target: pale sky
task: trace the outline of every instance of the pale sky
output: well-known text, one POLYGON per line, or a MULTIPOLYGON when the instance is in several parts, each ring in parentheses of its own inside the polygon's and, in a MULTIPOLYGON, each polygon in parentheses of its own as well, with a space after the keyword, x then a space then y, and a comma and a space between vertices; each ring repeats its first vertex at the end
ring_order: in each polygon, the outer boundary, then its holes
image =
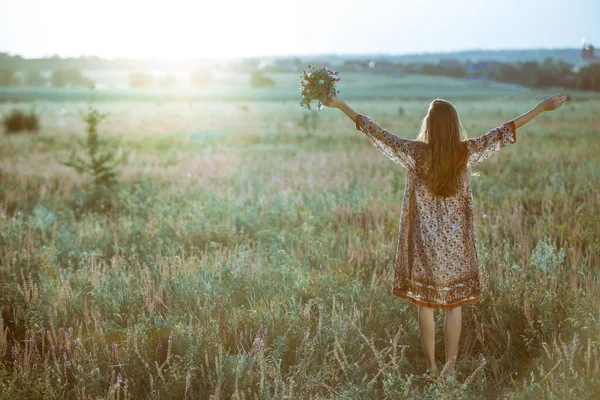
POLYGON ((507 49, 580 47, 583 36, 600 49, 600 0, 372 0, 366 1, 342 0, 196 0, 192 1, 112 0, 95 1, 79 0, 0 0, 0 51, 27 57, 96 55, 102 57, 194 59, 208 57, 239 57, 269 55, 335 53, 342 54, 387 53, 398 54, 483 49, 507 49))

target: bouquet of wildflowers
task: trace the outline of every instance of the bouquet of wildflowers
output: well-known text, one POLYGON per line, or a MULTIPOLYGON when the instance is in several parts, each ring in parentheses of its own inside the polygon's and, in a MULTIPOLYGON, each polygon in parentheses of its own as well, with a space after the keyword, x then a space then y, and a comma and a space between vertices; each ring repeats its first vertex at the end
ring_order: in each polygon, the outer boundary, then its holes
POLYGON ((300 105, 304 107, 308 110, 311 110, 311 102, 317 101, 319 111, 323 108, 324 104, 330 101, 335 95, 341 93, 337 88, 337 83, 341 81, 338 71, 334 71, 328 68, 319 68, 309 65, 307 71, 303 69, 301 93, 300 105))

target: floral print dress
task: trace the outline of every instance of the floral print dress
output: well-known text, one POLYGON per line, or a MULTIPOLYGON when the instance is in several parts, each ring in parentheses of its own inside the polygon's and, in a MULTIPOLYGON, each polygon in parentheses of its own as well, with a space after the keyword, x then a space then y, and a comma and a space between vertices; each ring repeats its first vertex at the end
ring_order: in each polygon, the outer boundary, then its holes
POLYGON ((516 142, 516 128, 512 120, 479 137, 467 139, 468 158, 466 167, 461 174, 459 189, 455 195, 446 198, 433 194, 422 177, 430 162, 426 143, 419 141, 401 138, 382 128, 370 117, 358 114, 355 120, 356 128, 364 133, 372 144, 391 160, 407 169, 406 184, 401 212, 397 252, 394 263, 395 272, 392 293, 396 296, 421 306, 442 309, 451 309, 464 304, 474 303, 480 299, 480 286, 475 233, 472 207, 473 201, 468 172, 472 168, 505 146, 516 142))

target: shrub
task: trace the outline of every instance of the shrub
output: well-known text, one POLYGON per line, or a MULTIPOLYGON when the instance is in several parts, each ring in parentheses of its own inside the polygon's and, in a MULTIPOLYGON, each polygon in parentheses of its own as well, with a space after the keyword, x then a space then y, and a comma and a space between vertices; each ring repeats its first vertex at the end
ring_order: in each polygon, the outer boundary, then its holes
POLYGON ((7 134, 15 134, 23 132, 38 132, 40 127, 39 122, 39 118, 34 109, 27 113, 21 110, 13 110, 7 115, 3 119, 3 123, 7 134))
POLYGON ((152 82, 152 78, 150 75, 139 72, 134 73, 130 74, 129 79, 129 86, 132 88, 141 88, 150 86, 152 82))
POLYGON ((190 78, 192 83, 197 86, 206 86, 212 79, 212 74, 210 71, 206 70, 196 70, 192 72, 191 78, 190 78))
POLYGON ((275 82, 273 79, 266 76, 261 72, 260 71, 256 71, 251 74, 250 85, 255 88, 269 87, 273 87, 275 86, 275 82))

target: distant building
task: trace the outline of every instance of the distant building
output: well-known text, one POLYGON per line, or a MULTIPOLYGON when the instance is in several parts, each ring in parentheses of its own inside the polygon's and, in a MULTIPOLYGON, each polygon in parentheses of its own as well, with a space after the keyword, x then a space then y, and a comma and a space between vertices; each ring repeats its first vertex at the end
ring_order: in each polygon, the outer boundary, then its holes
POLYGON ((593 45, 584 39, 582 46, 579 64, 575 65, 572 72, 577 73, 583 68, 591 64, 600 63, 600 57, 595 55, 595 49, 593 45))
POLYGON ((581 54, 581 59, 584 64, 587 64, 600 62, 600 57, 594 55, 595 48, 591 43, 584 41, 583 44, 581 54))

